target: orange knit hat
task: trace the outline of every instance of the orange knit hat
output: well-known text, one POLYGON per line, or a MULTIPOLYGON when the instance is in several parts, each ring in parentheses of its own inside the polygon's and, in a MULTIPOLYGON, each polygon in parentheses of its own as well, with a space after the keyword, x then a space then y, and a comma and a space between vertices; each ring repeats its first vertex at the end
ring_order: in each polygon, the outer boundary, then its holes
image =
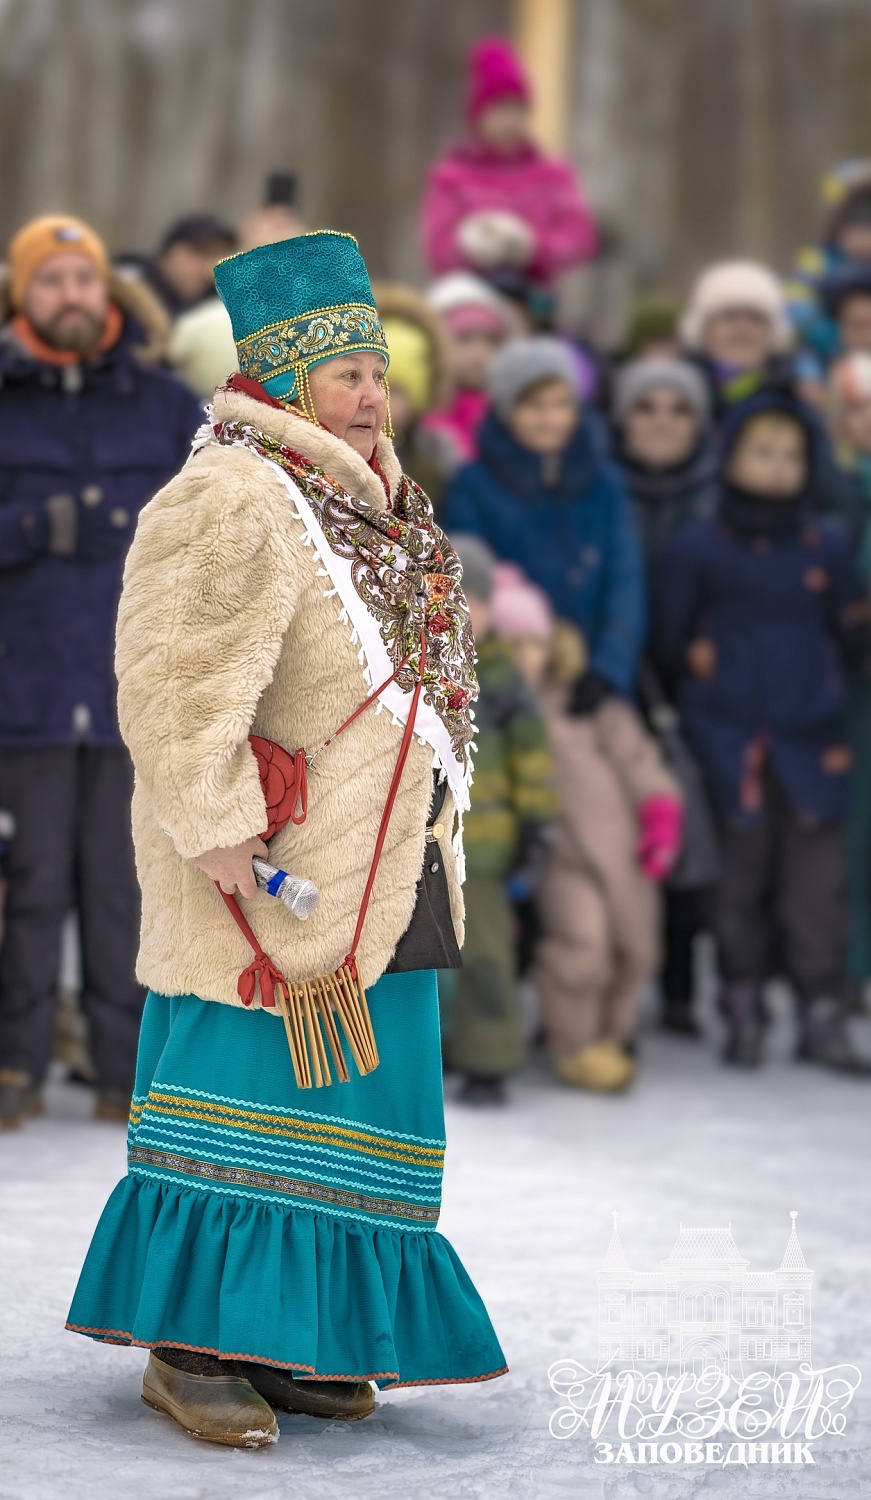
POLYGON ((74 251, 89 257, 102 276, 108 277, 109 259, 105 244, 93 229, 74 217, 63 215, 45 215, 29 221, 13 236, 8 249, 8 260, 11 272, 11 300, 15 309, 20 307, 31 279, 40 265, 51 256, 68 251, 74 251))

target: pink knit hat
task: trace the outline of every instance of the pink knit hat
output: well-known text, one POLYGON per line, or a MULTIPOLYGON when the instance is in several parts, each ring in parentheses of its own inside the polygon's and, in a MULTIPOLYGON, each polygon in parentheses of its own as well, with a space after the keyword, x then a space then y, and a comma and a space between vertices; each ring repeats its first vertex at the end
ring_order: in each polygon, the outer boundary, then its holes
POLYGON ((547 596, 529 580, 520 568, 513 563, 497 563, 493 571, 493 591, 491 601, 491 629, 506 640, 515 640, 529 637, 549 642, 552 635, 554 623, 553 612, 547 596))
POLYGON ((479 40, 469 53, 469 81, 466 111, 469 122, 474 122, 485 108, 496 100, 513 98, 529 104, 532 93, 530 81, 522 60, 505 37, 491 36, 479 40))

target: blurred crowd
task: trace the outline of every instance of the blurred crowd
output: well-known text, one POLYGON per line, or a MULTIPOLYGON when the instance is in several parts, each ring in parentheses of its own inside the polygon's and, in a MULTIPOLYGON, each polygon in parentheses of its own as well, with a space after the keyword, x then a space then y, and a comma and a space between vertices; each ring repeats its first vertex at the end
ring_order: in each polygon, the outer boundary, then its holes
MULTIPOLYGON (((467 926, 463 969, 441 975, 445 1061, 468 1104, 500 1103, 532 1047, 545 1047, 557 1079, 571 1088, 617 1092, 636 1074, 641 1004, 655 994, 660 1024, 698 1047, 699 937, 716 956, 724 1063, 754 1069, 765 1060, 767 982, 785 977, 795 1000, 797 1058, 858 1075, 871 1073, 852 1028, 871 979, 871 161, 846 162, 825 179, 819 241, 786 269, 733 259, 703 269, 683 302, 661 293, 638 296, 619 348, 598 349, 561 321, 560 277, 598 255, 597 227, 574 168, 540 150, 531 133, 531 86, 521 61, 504 39, 486 38, 470 54, 464 138, 433 165, 422 191, 421 232, 430 284, 375 287, 388 344, 391 415, 402 466, 424 487, 461 557, 477 645, 480 686, 475 784, 465 825, 467 926)), ((212 392, 237 368, 234 343, 212 270, 224 255, 306 232, 291 175, 271 175, 262 208, 235 226, 201 212, 172 225, 154 255, 111 254, 87 224, 59 214, 29 222, 12 239, 0 289, 0 818, 5 910, 0 960, 0 1126, 37 1111, 52 1055, 95 1088, 99 1115, 126 1117, 143 995, 134 978, 139 906, 129 831, 130 765, 117 731, 112 664, 114 620, 126 552, 143 504, 183 463, 212 392), (76 1004, 59 1006, 62 932, 77 914, 76 1004)))

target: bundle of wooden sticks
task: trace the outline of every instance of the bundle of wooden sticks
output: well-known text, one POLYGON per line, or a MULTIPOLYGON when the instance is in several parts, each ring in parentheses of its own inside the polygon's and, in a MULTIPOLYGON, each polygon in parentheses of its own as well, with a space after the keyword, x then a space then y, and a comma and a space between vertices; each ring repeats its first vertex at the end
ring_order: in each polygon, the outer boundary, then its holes
POLYGON ((338 1081, 349 1081, 349 1074, 336 1023, 340 1023, 359 1072, 363 1076, 378 1067, 379 1058, 365 992, 356 968, 346 962, 333 973, 300 982, 284 981, 276 984, 275 991, 283 1019, 297 1085, 301 1088, 320 1087, 332 1083, 328 1052, 332 1055, 338 1081))

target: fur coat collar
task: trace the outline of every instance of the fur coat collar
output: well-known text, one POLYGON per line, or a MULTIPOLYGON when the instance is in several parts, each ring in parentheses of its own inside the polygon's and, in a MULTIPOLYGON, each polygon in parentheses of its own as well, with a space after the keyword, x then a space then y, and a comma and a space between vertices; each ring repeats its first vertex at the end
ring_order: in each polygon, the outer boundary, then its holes
MULTIPOLYGON (((222 388, 216 391, 212 412, 214 422, 235 421, 247 423, 292 448, 323 469, 348 492, 378 509, 386 510, 387 500, 384 487, 376 471, 349 445, 323 428, 318 428, 295 412, 271 406, 239 392, 222 388)), ((403 472, 391 441, 382 432, 377 445, 377 459, 388 484, 391 500, 395 498, 403 472)))

